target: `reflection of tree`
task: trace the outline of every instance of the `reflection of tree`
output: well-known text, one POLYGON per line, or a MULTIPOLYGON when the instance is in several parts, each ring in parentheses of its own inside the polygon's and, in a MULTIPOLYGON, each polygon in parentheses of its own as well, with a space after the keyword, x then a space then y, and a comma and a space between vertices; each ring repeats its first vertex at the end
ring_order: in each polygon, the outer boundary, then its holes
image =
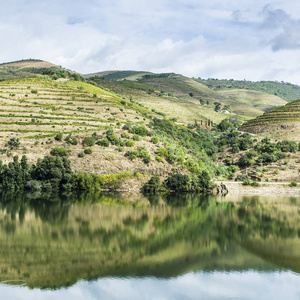
MULTIPOLYGON (((256 198, 245 198, 242 203, 217 202, 215 198, 196 194, 166 195, 158 199, 159 204, 163 199, 168 205, 160 205, 136 208, 129 206, 89 205, 96 203, 119 203, 120 195, 106 197, 98 193, 86 194, 27 194, 6 192, 0 195, 0 209, 5 211, 3 220, 0 219, 0 238, 3 231, 5 238, 14 234, 14 241, 18 242, 21 249, 29 251, 34 259, 20 257, 20 253, 15 250, 12 243, 5 244, 9 258, 18 260, 15 265, 21 264, 24 269, 33 276, 34 268, 40 269, 47 274, 53 287, 74 283, 80 278, 88 279, 111 275, 138 276, 160 276, 164 277, 178 275, 190 270, 206 269, 207 270, 224 269, 224 260, 228 269, 237 267, 232 259, 240 249, 237 245, 248 245, 254 238, 264 242, 272 239, 296 237, 298 227, 293 225, 288 218, 277 218, 277 214, 265 209, 256 198), (34 212, 39 224, 43 221, 43 230, 35 232, 34 221, 25 219, 26 212, 34 212), (18 226, 25 227, 26 240, 18 230, 18 226), (20 221, 21 225, 16 222, 18 214, 20 221)), ((48 287, 49 282, 36 280, 41 286, 48 287)), ((246 266, 238 265, 241 269, 246 266)))

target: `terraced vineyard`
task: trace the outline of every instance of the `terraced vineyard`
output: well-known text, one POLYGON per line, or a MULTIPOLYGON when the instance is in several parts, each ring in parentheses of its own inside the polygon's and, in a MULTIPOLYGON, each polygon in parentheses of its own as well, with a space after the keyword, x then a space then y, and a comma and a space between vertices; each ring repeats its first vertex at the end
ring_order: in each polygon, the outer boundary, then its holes
MULTIPOLYGON (((53 136, 58 132, 71 133, 79 133, 108 127, 111 123, 115 123, 115 115, 121 121, 126 122, 131 120, 132 109, 126 109, 121 103, 122 99, 119 98, 110 93, 82 82, 68 81, 55 82, 50 80, 45 80, 33 78, 28 78, 24 79, 0 82, 0 131, 3 138, 11 135, 16 132, 20 138, 25 138, 53 136)), ((130 104, 132 108, 135 104, 130 104)))
POLYGON ((300 100, 296 100, 290 103, 289 103, 284 106, 277 108, 245 123, 240 129, 243 131, 254 133, 271 133, 277 137, 282 138, 295 140, 299 139, 300 131, 299 125, 300 117, 300 100))
POLYGON ((160 116, 136 104, 121 98, 111 93, 87 83, 70 80, 55 81, 41 79, 41 77, 30 78, 16 79, 0 82, 0 159, 5 163, 10 162, 13 155, 27 155, 29 162, 34 162, 38 159, 48 155, 55 146, 66 148, 72 167, 75 172, 83 171, 100 173, 104 174, 117 173, 123 171, 137 171, 148 173, 148 169, 154 168, 155 161, 147 166, 141 159, 134 161, 130 160, 125 156, 126 150, 134 146, 145 146, 154 152, 158 146, 153 145, 148 138, 134 137, 138 140, 133 141, 133 134, 125 134, 127 138, 121 138, 121 134, 125 131, 121 128, 127 123, 143 125, 146 119, 160 116), (83 152, 87 145, 83 145, 83 138, 94 136, 94 141, 105 139, 108 128, 114 129, 114 138, 118 139, 123 146, 115 145, 108 147, 97 145, 92 146, 92 154, 83 157, 83 152), (17 148, 11 149, 6 145, 11 138, 19 139, 21 145, 17 148), (68 137, 77 141, 73 144, 68 142, 68 137), (63 134, 62 138, 56 139, 57 134, 63 134), (132 141, 127 145, 128 140, 132 141))

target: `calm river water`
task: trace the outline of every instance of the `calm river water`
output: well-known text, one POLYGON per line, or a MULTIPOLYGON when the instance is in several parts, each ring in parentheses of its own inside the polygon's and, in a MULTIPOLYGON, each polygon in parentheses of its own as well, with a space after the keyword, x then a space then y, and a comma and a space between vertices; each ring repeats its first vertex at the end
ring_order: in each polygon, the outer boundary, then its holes
POLYGON ((225 198, 197 195, 143 196, 139 194, 45 194, 1 193, 0 198, 0 299, 140 299, 300 299, 300 197, 287 197, 229 196, 225 198))

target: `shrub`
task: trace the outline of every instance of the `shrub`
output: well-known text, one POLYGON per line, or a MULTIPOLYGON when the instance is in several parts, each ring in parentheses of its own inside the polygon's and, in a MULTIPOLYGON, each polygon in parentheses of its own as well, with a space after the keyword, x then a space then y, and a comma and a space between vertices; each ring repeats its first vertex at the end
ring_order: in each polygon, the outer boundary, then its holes
POLYGON ((93 153, 93 149, 91 148, 86 148, 84 151, 85 154, 89 154, 93 153))
POLYGON ((250 180, 249 176, 247 175, 243 175, 241 174, 237 176, 235 180, 236 181, 241 181, 250 180))
POLYGON ((134 141, 141 141, 141 137, 139 135, 135 134, 134 134, 132 138, 133 138, 134 141))
POLYGON ((62 140, 63 135, 64 134, 60 132, 60 133, 57 134, 54 138, 55 140, 60 141, 62 140))
POLYGON ((297 182, 293 181, 288 185, 291 187, 296 187, 298 185, 297 182))
POLYGON ((149 133, 146 127, 144 126, 140 126, 136 125, 130 129, 130 133, 136 134, 141 136, 145 136, 149 134, 149 133))
POLYGON ((155 144, 157 144, 159 142, 159 138, 156 136, 154 136, 151 138, 151 142, 155 144))
POLYGON ((84 146, 88 146, 90 147, 94 145, 95 143, 95 139, 93 137, 89 136, 87 137, 85 137, 82 142, 83 147, 84 146))
POLYGON ((78 157, 84 157, 84 155, 85 155, 83 151, 82 151, 78 153, 78 157))
POLYGON ((50 152, 51 155, 54 156, 66 157, 68 154, 68 153, 67 149, 66 149, 62 147, 54 147, 50 152))
POLYGON ((164 182, 164 184, 168 189, 176 191, 187 191, 189 190, 190 178, 188 175, 185 175, 177 173, 168 177, 164 182))
POLYGON ((160 187, 160 177, 157 175, 156 175, 152 177, 151 178, 144 186, 143 189, 144 192, 149 193, 155 193, 159 191, 160 187))
POLYGON ((18 148, 20 144, 19 138, 13 137, 11 138, 10 138, 8 142, 7 141, 6 146, 9 146, 11 149, 18 148))
POLYGON ((31 93, 36 94, 39 92, 36 90, 31 90, 31 93))
POLYGON ((156 151, 156 154, 159 156, 164 157, 168 156, 168 150, 162 147, 160 149, 159 147, 156 151))
POLYGON ((157 162, 161 162, 163 158, 161 156, 157 155, 155 158, 155 159, 157 162))
POLYGON ((126 146, 129 147, 133 147, 135 143, 133 140, 129 140, 126 142, 126 146))
POLYGON ((199 184, 199 185, 202 190, 206 190, 210 189, 212 185, 211 178, 209 174, 206 170, 203 170, 201 174, 198 176, 199 184))
POLYGON ((127 132, 123 131, 121 135, 122 138, 129 138, 129 136, 127 132))
POLYGON ((247 179, 243 181, 243 185, 251 185, 251 183, 250 179, 247 179))
POLYGON ((106 147, 108 147, 110 144, 109 140, 106 138, 102 139, 99 139, 96 143, 101 146, 106 147))
POLYGON ((131 149, 127 151, 126 156, 128 156, 128 158, 132 160, 138 157, 143 159, 144 163, 149 163, 151 159, 150 156, 149 152, 146 147, 141 146, 134 150, 131 149))

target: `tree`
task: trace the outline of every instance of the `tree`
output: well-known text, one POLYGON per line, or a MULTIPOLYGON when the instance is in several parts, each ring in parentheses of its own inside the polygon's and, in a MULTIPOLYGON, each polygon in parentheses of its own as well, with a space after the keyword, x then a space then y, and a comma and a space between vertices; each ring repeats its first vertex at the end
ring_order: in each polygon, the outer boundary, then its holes
POLYGON ((160 187, 160 177, 157 175, 153 176, 152 176, 150 180, 144 185, 143 190, 144 192, 149 193, 157 193, 159 191, 160 187))
POLYGON ((215 108, 214 109, 217 113, 221 108, 221 103, 219 102, 214 102, 215 108))
POLYGON ((223 119, 217 126, 218 129, 223 132, 228 130, 228 129, 233 127, 234 125, 227 119, 223 119))

